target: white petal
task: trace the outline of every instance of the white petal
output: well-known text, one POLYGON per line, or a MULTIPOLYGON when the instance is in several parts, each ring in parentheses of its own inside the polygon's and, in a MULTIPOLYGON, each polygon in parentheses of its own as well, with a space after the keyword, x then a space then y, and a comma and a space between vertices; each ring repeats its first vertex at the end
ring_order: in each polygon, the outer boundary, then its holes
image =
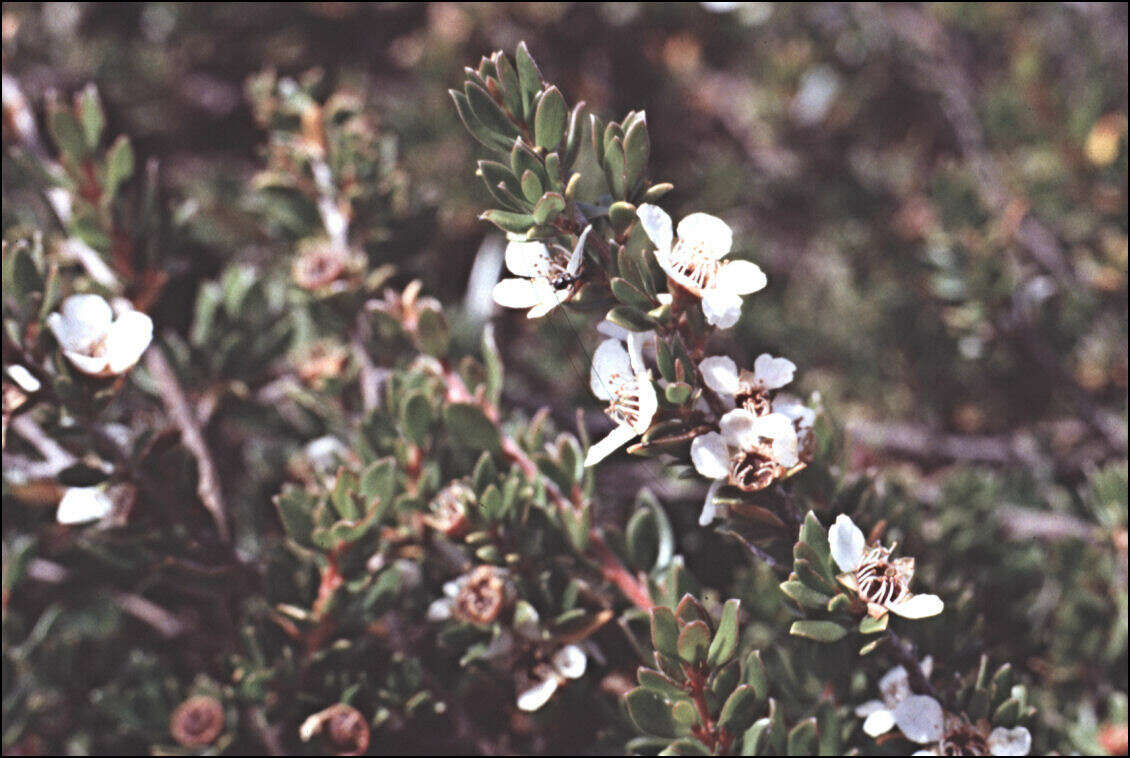
POLYGON ((739 392, 739 374, 735 361, 727 356, 711 356, 702 360, 699 365, 705 384, 711 389, 719 394, 733 396, 739 392))
POLYGON ((533 712, 538 710, 546 704, 558 688, 559 684, 557 677, 547 677, 518 695, 517 705, 520 710, 528 712, 533 712))
POLYGON ((63 349, 86 353, 100 340, 104 337, 111 324, 113 316, 112 310, 108 302, 97 294, 79 294, 70 296, 63 301, 60 313, 51 315, 48 319, 48 324, 63 349))
POLYGON ((40 381, 24 366, 18 364, 14 364, 7 367, 7 372, 10 378, 26 393, 33 393, 38 391, 42 386, 40 381))
POLYGON ((624 425, 616 427, 602 439, 590 447, 586 455, 584 466, 588 467, 597 463, 636 437, 637 433, 632 427, 624 425))
POLYGON ((988 737, 988 746, 991 754, 995 756, 1027 756, 1031 748, 1031 736, 1027 728, 1020 726, 1012 729, 1001 727, 994 728, 988 737))
POLYGON ((601 335, 622 341, 626 341, 629 335, 634 333, 606 319, 597 324, 596 331, 601 335))
POLYGON ((694 241, 703 245, 710 255, 716 258, 721 258, 730 252, 732 245, 732 231, 728 225, 719 218, 709 214, 699 212, 688 215, 679 222, 677 229, 677 235, 682 240, 694 241))
POLYGON ((903 666, 897 666, 885 674, 878 683, 879 690, 887 704, 892 707, 902 700, 911 693, 908 674, 903 666))
POLYGON ((112 500, 106 493, 99 489, 91 487, 73 487, 67 489, 60 501, 56 515, 56 520, 61 524, 76 524, 99 520, 109 514, 113 507, 112 500))
POLYGON ((853 572, 858 567, 863 555, 865 544, 865 538, 862 532, 847 515, 840 514, 829 530, 829 540, 832 557, 843 572, 853 572))
POLYGON ((130 310, 118 317, 110 327, 106 336, 105 349, 109 370, 116 374, 124 372, 134 365, 149 346, 153 336, 153 324, 148 315, 135 310, 130 310))
POLYGON ((854 713, 857 717, 864 718, 877 711, 886 709, 885 702, 875 699, 864 702, 854 708, 854 713))
POLYGON ((763 389, 770 390, 777 389, 790 383, 795 375, 796 367, 794 363, 784 358, 776 358, 764 352, 754 361, 754 370, 755 380, 763 389))
POLYGON ((554 654, 551 660, 553 667, 564 677, 568 679, 578 679, 585 673, 587 662, 587 656, 579 646, 570 644, 563 647, 554 654))
POLYGON ((741 296, 729 288, 723 287, 716 287, 704 291, 702 295, 702 309, 707 322, 721 329, 727 329, 735 325, 740 318, 742 303, 741 296))
POLYGON ((743 260, 732 260, 724 263, 718 275, 719 279, 725 282, 728 288, 740 295, 748 295, 762 290, 767 284, 767 277, 759 266, 749 261, 743 260))
POLYGON ((645 232, 658 250, 666 252, 670 250, 673 238, 671 217, 659 207, 651 204, 642 204, 636 211, 645 232))
POLYGON ((429 606, 426 613, 426 617, 428 621, 435 622, 445 621, 451 617, 452 613, 452 599, 444 597, 433 601, 429 606))
POLYGON ((654 385, 652 384, 650 372, 646 372, 637 375, 639 408, 637 421, 632 427, 637 434, 642 434, 650 427, 655 414, 658 408, 658 400, 654 385))
POLYGON ((538 276, 544 276, 548 268, 549 252, 544 243, 533 241, 510 241, 507 246, 505 253, 505 262, 509 271, 519 277, 532 278, 538 276))
POLYGON ((532 307, 539 302, 539 294, 532 281, 528 279, 514 278, 509 278, 499 281, 493 288, 492 295, 495 302, 502 307, 523 309, 532 307))
POLYGON ((749 451, 759 441, 754 433, 757 417, 743 408, 737 408, 726 413, 720 421, 720 432, 729 446, 749 451))
POLYGON ((944 608, 943 601, 936 595, 928 594, 913 595, 902 601, 888 606, 890 611, 905 618, 916 619, 926 618, 940 614, 944 608))
POLYGON ((939 754, 933 749, 923 749, 914 752, 910 755, 914 756, 938 756, 939 754))
POLYGON ((771 413, 765 416, 756 417, 753 427, 752 432, 756 437, 772 439, 773 443, 773 456, 779 464, 787 468, 794 466, 799 461, 798 454, 798 440, 795 427, 788 417, 778 413, 771 413))
POLYGON ((567 274, 572 275, 578 272, 583 261, 584 250, 587 239, 592 230, 592 226, 590 223, 581 234, 568 262, 566 269, 567 274))
POLYGON ((715 432, 709 432, 696 438, 691 442, 690 455, 697 472, 706 478, 718 480, 728 477, 729 455, 723 436, 715 432))
POLYGON ((590 389, 599 400, 611 400, 614 394, 613 389, 626 378, 633 375, 629 354, 620 341, 612 339, 602 341, 594 353, 590 374, 590 389))
POLYGON ((105 355, 95 356, 89 356, 84 353, 65 349, 64 354, 81 372, 91 375, 96 376, 103 374, 107 370, 108 364, 108 360, 105 355))
POLYGON ((793 397, 788 395, 778 395, 773 399, 772 406, 773 412, 782 414, 791 419, 796 427, 802 430, 811 428, 815 422, 816 412, 793 397))
POLYGON ((937 742, 943 736, 944 716, 942 708, 934 698, 922 695, 911 695, 898 704, 894 710, 894 716, 896 724, 905 737, 919 744, 929 744, 937 742))
POLYGON ((527 315, 531 319, 543 316, 566 300, 569 295, 569 289, 556 290, 544 277, 531 280, 537 298, 537 302, 529 311, 527 315))
POLYGON ((862 727, 864 732, 871 737, 875 737, 887 733, 895 726, 894 714, 885 708, 874 712, 867 716, 862 727))
POLYGON ((723 479, 716 479, 712 483, 707 492, 704 500, 704 504, 698 521, 699 525, 704 527, 710 525, 719 515, 719 511, 723 509, 715 502, 715 498, 717 491, 723 483, 723 479))

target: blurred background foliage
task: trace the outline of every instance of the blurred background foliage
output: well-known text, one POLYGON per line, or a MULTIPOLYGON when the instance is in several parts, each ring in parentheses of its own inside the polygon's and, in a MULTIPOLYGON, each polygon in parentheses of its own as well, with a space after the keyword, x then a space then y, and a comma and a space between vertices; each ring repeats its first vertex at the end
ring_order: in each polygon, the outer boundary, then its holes
MULTIPOLYGON (((458 350, 474 351, 500 261, 503 239, 476 215, 490 202, 473 173, 476 148, 459 123, 446 92, 481 54, 526 40, 552 83, 608 120, 634 108, 647 111, 655 178, 676 185, 664 203, 676 217, 695 209, 715 213, 734 225, 736 245, 767 272, 771 286, 750 300, 739 326, 725 335, 741 364, 764 351, 788 356, 846 433, 845 478, 858 478, 864 514, 889 521, 935 590, 952 599, 969 638, 929 639, 955 627, 923 625, 922 650, 948 649, 950 670, 974 670, 982 652, 1026 672, 1044 720, 1038 744, 1064 751, 1110 750, 1110 730, 1126 720, 1127 116, 1126 6, 1094 3, 881 5, 738 3, 4 4, 2 63, 40 115, 52 91, 68 98, 93 81, 105 107, 108 134, 130 134, 140 176, 151 170, 174 227, 153 232, 166 282, 149 311, 162 329, 182 336, 184 365, 254 383, 255 361, 220 366, 223 357, 191 332, 209 281, 220 277, 265 307, 218 309, 219 317, 270 325, 287 302, 265 282, 237 286, 233 261, 270 263, 282 240, 307 236, 246 188, 280 155, 266 144, 265 128, 281 128, 262 107, 273 74, 293 77, 318 99, 343 90, 362 100, 373 142, 349 147, 378 156, 381 170, 362 179, 380 199, 360 241, 371 265, 394 264, 397 284, 418 278, 445 306, 458 350)), ((112 603, 79 597, 62 630, 43 618, 17 636, 61 708, 93 696, 105 713, 163 714, 206 684, 192 681, 221 642, 198 636, 174 657, 130 642, 133 622, 112 603)), ((559 311, 536 325, 513 313, 495 315, 495 337, 508 370, 502 403, 531 412, 548 405, 560 427, 573 426, 573 407, 596 425, 581 348, 592 352, 592 329, 559 311)), ((622 516, 643 484, 652 484, 673 518, 689 568, 709 587, 759 584, 739 547, 692 528, 702 493, 682 480, 659 480, 659 466, 619 457, 602 467, 597 486, 608 521, 622 516)), ((268 517, 291 448, 282 442, 221 460, 221 467, 242 468, 234 518, 249 527, 268 517)), ((3 230, 44 223, 45 206, 26 200, 24 168, 4 151, 3 230)), ((109 718, 100 748, 148 745, 167 739, 140 715, 135 725, 109 718)), ((768 643, 785 612, 778 599, 742 597, 757 618, 745 635, 768 643)), ((243 425, 264 422, 235 399, 224 404, 220 450, 252 436, 243 425)), ((220 624, 240 583, 215 580, 216 596, 191 600, 201 618, 220 624)), ((51 746, 92 750, 99 718, 83 732, 43 736, 51 746)), ((25 518, 4 513, 6 561, 17 553, 25 518)), ((278 421, 278 437, 309 438, 317 423, 305 418, 278 421)), ((184 477, 184 463, 165 452, 161 470, 184 477)), ((141 179, 125 192, 143 204, 141 179)))

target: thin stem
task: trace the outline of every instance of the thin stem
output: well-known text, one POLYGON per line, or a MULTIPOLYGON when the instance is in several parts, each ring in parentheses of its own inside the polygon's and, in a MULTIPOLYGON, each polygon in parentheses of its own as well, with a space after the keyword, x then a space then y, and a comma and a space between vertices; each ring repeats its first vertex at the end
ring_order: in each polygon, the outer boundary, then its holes
POLYGON ((921 666, 918 658, 916 645, 911 641, 902 638, 888 628, 887 633, 890 649, 894 658, 906 670, 911 688, 916 693, 928 695, 940 701, 940 697, 936 689, 930 683, 921 666))

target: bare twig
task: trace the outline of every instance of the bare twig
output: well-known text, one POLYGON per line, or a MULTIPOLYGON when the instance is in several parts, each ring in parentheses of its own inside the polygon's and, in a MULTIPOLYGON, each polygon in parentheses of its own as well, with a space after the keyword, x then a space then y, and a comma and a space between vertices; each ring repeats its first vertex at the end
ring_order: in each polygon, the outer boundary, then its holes
MULTIPOLYGON (((36 473, 42 476, 53 476, 76 462, 77 458, 48 436, 38 424, 27 414, 15 417, 11 421, 11 429, 36 449, 44 459, 42 464, 36 468, 36 473)), ((8 462, 7 454, 4 461, 8 462)))
POLYGON ((158 347, 146 351, 146 367, 156 384, 167 410, 175 425, 180 429, 183 443, 196 460, 198 471, 197 491, 202 503, 212 516, 221 540, 229 541, 229 531, 219 476, 201 430, 197 422, 197 415, 190 405, 171 367, 158 347))

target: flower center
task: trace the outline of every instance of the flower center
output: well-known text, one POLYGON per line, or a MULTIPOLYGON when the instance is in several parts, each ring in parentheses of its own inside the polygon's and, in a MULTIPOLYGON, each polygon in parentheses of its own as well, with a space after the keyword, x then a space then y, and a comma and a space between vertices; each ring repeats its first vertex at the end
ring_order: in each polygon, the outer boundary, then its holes
POLYGON ((963 723, 945 734, 939 744, 940 754, 946 756, 981 756, 989 754, 988 744, 984 735, 971 724, 963 723))
POLYGON ((889 551, 884 548, 875 548, 866 557, 854 574, 860 597, 867 602, 885 606, 897 602, 907 594, 908 588, 901 573, 889 560, 889 551))
POLYGON ((730 459, 729 482, 746 492, 758 491, 770 486, 777 474, 778 466, 770 457, 758 452, 749 452, 741 451, 730 459))
POLYGON ((710 249, 704 242, 695 240, 679 239, 674 246, 670 255, 670 265, 675 272, 694 286, 701 290, 708 289, 715 279, 720 268, 720 262, 710 254, 710 249))
POLYGON ((734 397, 737 405, 744 408, 754 415, 759 417, 767 415, 772 412, 772 403, 767 391, 754 389, 743 390, 734 397))
POLYGON ((503 580, 489 565, 475 570, 456 598, 455 605, 456 616, 480 624, 491 624, 501 611, 505 598, 505 589, 503 580))
POLYGON ((548 257, 540 260, 537 270, 538 275, 546 279, 555 290, 565 289, 577 283, 580 279, 580 274, 583 267, 578 267, 577 272, 571 274, 568 270, 570 255, 567 251, 556 249, 551 249, 548 257))
POLYGON ((614 374, 607 378, 609 390, 613 396, 605 412, 611 418, 619 425, 626 425, 634 428, 640 421, 641 413, 641 401, 640 384, 636 377, 614 374))

